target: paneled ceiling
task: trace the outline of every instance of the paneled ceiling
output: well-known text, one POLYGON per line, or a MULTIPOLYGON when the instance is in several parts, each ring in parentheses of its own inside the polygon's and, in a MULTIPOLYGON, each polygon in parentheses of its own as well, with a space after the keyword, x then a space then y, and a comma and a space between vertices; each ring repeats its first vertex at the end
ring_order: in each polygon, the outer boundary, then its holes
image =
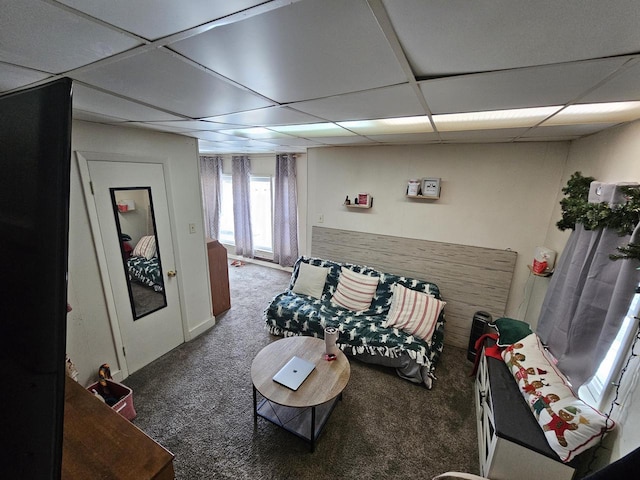
POLYGON ((63 76, 74 79, 74 117, 86 121, 165 131, 198 138, 201 151, 221 153, 296 152, 320 146, 432 143, 554 141, 575 139, 640 117, 640 5, 637 0, 539 0, 347 0, 181 0, 0 0, 0 93, 16 91, 63 76))

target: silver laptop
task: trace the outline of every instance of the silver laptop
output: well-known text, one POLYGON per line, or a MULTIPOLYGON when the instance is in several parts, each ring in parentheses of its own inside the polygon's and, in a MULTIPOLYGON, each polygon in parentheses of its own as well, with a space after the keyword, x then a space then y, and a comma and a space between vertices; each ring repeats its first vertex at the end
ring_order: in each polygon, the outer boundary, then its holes
POLYGON ((314 369, 315 365, 307 360, 294 356, 279 370, 273 378, 273 380, 295 391, 296 391, 314 369))

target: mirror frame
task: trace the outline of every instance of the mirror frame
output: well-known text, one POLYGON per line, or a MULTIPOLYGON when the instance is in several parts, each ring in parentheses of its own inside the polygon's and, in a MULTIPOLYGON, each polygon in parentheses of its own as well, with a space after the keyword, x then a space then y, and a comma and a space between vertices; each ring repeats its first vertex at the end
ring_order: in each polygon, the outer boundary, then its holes
POLYGON ((153 200, 151 186, 139 186, 137 187, 113 187, 109 188, 110 195, 115 218, 118 237, 119 246, 125 278, 127 285, 129 299, 133 320, 135 321, 167 307, 166 286, 160 251, 160 244, 158 239, 153 200), (156 242, 156 255, 158 259, 158 265, 160 269, 163 285, 162 295, 164 300, 163 304, 142 314, 138 315, 135 305, 133 292, 131 284, 132 280, 129 277, 124 246, 122 239, 122 231, 120 219, 121 213, 118 208, 116 196, 116 192, 129 191, 138 191, 143 189, 147 192, 149 200, 149 209, 151 216, 151 221, 156 242))

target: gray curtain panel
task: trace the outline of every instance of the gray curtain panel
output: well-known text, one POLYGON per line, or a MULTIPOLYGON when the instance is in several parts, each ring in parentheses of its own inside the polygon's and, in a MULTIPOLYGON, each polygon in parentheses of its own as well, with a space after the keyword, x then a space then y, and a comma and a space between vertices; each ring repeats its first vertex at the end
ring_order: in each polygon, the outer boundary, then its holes
POLYGON ((282 266, 293 266, 298 256, 297 196, 296 175, 296 156, 291 154, 277 154, 276 159, 276 168, 274 202, 274 242, 273 247, 274 261, 282 266))
POLYGON ((249 258, 254 258, 254 253, 251 224, 250 205, 250 160, 248 156, 232 156, 232 176, 235 244, 236 254, 249 258))
MULTIPOLYGON (((570 236, 552 277, 542 307, 536 332, 558 360, 558 367, 568 377, 576 389, 594 375, 616 336, 640 281, 640 262, 634 259, 613 261, 608 256, 616 251, 616 247, 640 241, 640 225, 631 236, 620 236, 609 228, 590 232, 579 223, 570 236)), ((600 201, 614 200, 612 195, 600 201)))
POLYGON ((218 239, 219 231, 221 203, 221 181, 223 160, 221 156, 200 156, 200 167, 203 196, 205 219, 205 232, 207 236, 213 239, 218 239))

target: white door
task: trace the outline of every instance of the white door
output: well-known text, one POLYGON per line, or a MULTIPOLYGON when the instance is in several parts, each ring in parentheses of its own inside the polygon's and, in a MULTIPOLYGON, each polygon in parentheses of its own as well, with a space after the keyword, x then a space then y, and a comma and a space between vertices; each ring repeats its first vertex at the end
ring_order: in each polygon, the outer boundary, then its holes
POLYGON ((87 162, 93 190, 93 194, 112 292, 120 330, 128 373, 132 373, 184 342, 177 281, 175 277, 175 264, 166 193, 163 165, 159 163, 138 163, 91 160, 87 162), (155 220, 156 236, 162 270, 162 277, 166 299, 166 306, 135 320, 129 294, 128 279, 122 258, 121 241, 117 226, 110 188, 124 189, 132 187, 150 187, 153 213, 155 220))

